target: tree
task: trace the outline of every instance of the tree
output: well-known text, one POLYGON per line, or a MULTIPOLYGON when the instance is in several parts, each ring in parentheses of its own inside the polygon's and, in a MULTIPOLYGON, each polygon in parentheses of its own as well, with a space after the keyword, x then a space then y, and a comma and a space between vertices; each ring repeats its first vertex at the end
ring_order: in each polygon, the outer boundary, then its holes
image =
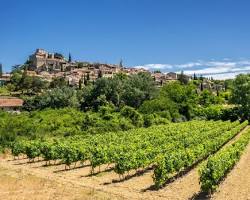
POLYGON ((82 109, 86 110, 86 108, 93 108, 97 109, 96 104, 92 103, 99 99, 104 99, 105 96, 105 100, 113 104, 118 107, 120 107, 125 104, 126 105, 137 108, 143 103, 143 101, 152 99, 156 93, 156 87, 154 82, 150 74, 146 73, 138 73, 138 74, 127 76, 123 74, 118 74, 111 78, 101 78, 97 79, 93 86, 89 85, 83 89, 88 91, 83 94, 82 109), (102 98, 99 97, 102 96, 102 98))
POLYGON ((212 92, 206 89, 207 90, 203 90, 200 95, 199 98, 199 104, 204 106, 208 106, 212 104, 215 104, 216 102, 216 98, 212 93, 212 92))
POLYGON ((53 78, 52 82, 51 82, 49 87, 52 88, 60 88, 64 87, 68 85, 68 83, 65 78, 66 77, 55 77, 57 78, 53 78))
POLYGON ((160 92, 160 97, 162 98, 166 98, 175 103, 176 104, 180 114, 181 114, 187 118, 188 120, 192 118, 194 108, 197 107, 198 103, 198 97, 196 91, 196 86, 191 83, 184 85, 178 82, 172 82, 174 83, 170 83, 163 86, 160 92))
POLYGON ((123 68, 123 60, 121 59, 119 63, 119 68, 123 68))
POLYGON ((232 90, 233 86, 233 80, 232 79, 228 79, 224 81, 224 86, 225 90, 232 90))
POLYGON ((19 89, 22 90, 22 94, 26 89, 27 93, 29 89, 30 89, 32 85, 32 77, 30 76, 28 76, 27 71, 27 66, 25 66, 25 68, 23 72, 22 71, 22 75, 20 81, 18 85, 19 89))
POLYGON ((128 76, 124 83, 124 90, 121 98, 124 103, 129 106, 137 108, 146 100, 149 100, 155 97, 157 91, 155 83, 150 73, 141 72, 141 73, 136 74, 128 76))
POLYGON ((90 74, 88 72, 87 75, 86 80, 89 81, 90 81, 90 74))
POLYGON ((102 78, 103 74, 101 70, 99 70, 98 73, 98 78, 102 78))
POLYGON ((193 80, 197 80, 197 77, 195 73, 194 72, 193 79, 193 80))
POLYGON ((43 80, 39 77, 32 77, 32 83, 31 90, 35 93, 43 92, 42 91, 43 89, 47 89, 49 84, 48 83, 47 81, 43 80))
POLYGON ((28 110, 43 109, 50 107, 51 108, 56 108, 73 107, 77 108, 80 105, 78 100, 77 97, 77 92, 71 88, 67 87, 62 87, 64 88, 56 88, 49 90, 44 93, 40 95, 35 96, 27 99, 24 104, 24 109, 28 110))
POLYGON ((54 57, 60 59, 64 59, 64 57, 61 53, 57 53, 57 51, 54 55, 54 57))
POLYGON ((3 74, 2 63, 0 63, 0 78, 1 78, 3 74))
POLYGON ((71 63, 72 62, 72 58, 70 52, 69 55, 68 62, 71 63))
POLYGON ((201 74, 199 78, 202 82, 204 79, 203 74, 202 76, 201 74))
POLYGON ((233 86, 232 93, 231 102, 235 104, 239 107, 240 111, 240 114, 242 118, 249 119, 250 117, 250 74, 239 74, 233 82, 233 86))
POLYGON ((79 89, 81 90, 82 89, 83 79, 84 78, 80 78, 79 81, 79 89))
POLYGON ((203 91, 204 90, 203 83, 202 81, 200 84, 200 90, 203 91))
POLYGON ((185 72, 181 71, 181 73, 178 77, 178 79, 182 85, 183 84, 186 85, 187 84, 189 80, 188 81, 188 76, 183 73, 185 72))
POLYGON ((133 108, 128 106, 124 106, 121 110, 121 115, 125 117, 130 118, 132 123, 137 127, 141 127, 143 124, 143 118, 141 114, 136 110, 133 108))
POLYGON ((86 77, 84 73, 84 75, 83 82, 85 86, 88 84, 87 78, 86 77))
POLYGON ((139 111, 144 114, 156 114, 169 120, 180 117, 179 111, 178 109, 178 105, 174 102, 168 98, 164 97, 158 97, 158 98, 150 100, 144 101, 144 103, 140 106, 139 111))

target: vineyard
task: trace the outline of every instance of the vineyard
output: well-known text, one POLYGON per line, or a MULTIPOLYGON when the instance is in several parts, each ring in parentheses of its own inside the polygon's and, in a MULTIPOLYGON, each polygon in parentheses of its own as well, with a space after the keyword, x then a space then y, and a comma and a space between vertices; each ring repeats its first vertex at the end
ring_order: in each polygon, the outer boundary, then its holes
POLYGON ((169 179, 182 172, 190 169, 201 161, 209 157, 208 161, 201 171, 201 189, 204 191, 213 191, 215 187, 224 176, 233 166, 239 158, 240 154, 248 143, 250 136, 250 131, 242 136, 237 142, 220 151, 217 151, 239 133, 249 123, 246 121, 240 124, 238 121, 232 123, 228 121, 192 121, 180 123, 172 123, 168 125, 153 126, 149 128, 141 128, 123 132, 61 138, 56 138, 33 140, 20 139, 11 145, 11 152, 15 159, 25 156, 32 162, 41 159, 45 161, 45 165, 64 164, 66 169, 76 168, 77 163, 84 167, 84 164, 89 163, 90 167, 89 175, 101 172, 101 166, 106 166, 117 174, 120 181, 138 172, 142 172, 148 169, 153 169, 153 176, 154 188, 158 189, 163 187, 169 179), (215 171, 219 174, 215 181, 211 180, 215 171))

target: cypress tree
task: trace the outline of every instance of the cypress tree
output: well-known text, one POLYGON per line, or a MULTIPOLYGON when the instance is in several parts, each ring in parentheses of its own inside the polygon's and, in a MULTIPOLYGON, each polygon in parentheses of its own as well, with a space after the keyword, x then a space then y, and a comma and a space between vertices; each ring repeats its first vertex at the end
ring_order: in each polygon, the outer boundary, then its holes
POLYGON ((88 72, 87 74, 87 77, 86 78, 88 82, 90 80, 90 76, 88 72))
POLYGON ((120 68, 123 68, 123 60, 121 58, 119 65, 120 68))
POLYGON ((82 85, 83 81, 81 77, 79 80, 79 89, 81 90, 82 89, 82 85))
POLYGON ((194 72, 193 79, 196 80, 197 80, 197 77, 195 73, 194 72))
POLYGON ((99 70, 98 73, 98 78, 102 78, 103 75, 101 70, 99 70))
POLYGON ((87 84, 87 80, 85 74, 84 75, 84 83, 85 87, 87 84))
POLYGON ((72 62, 72 58, 70 52, 69 55, 68 62, 71 63, 72 62))
POLYGON ((203 87, 203 82, 201 82, 200 85, 200 89, 202 92, 204 88, 203 87))
POLYGON ((0 79, 2 77, 3 73, 2 64, 0 62, 0 79))

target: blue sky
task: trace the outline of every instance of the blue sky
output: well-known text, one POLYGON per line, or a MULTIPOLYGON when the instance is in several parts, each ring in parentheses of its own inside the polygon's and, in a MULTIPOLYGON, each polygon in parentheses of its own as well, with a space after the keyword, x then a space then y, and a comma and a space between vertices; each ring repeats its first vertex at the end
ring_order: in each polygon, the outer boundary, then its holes
POLYGON ((231 77, 238 73, 250 71, 250 28, 249 24, 250 14, 250 1, 246 0, 45 0, 41 1, 27 0, 0 0, 0 61, 3 65, 5 71, 9 71, 12 65, 23 63, 36 48, 43 48, 49 51, 63 53, 66 57, 70 51, 73 59, 93 62, 118 63, 122 57, 125 66, 143 66, 149 69, 160 69, 164 71, 178 71, 183 70, 188 73, 198 72, 197 73, 220 78, 231 77))

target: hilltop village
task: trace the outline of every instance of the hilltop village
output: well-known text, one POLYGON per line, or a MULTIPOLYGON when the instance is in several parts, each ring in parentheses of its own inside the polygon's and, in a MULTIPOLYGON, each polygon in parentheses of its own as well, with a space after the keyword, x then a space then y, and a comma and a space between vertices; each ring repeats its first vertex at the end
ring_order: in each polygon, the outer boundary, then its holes
POLYGON ((45 50, 41 49, 37 49, 34 54, 30 55, 28 60, 26 64, 28 65, 28 69, 27 73, 31 76, 37 76, 42 78, 50 82, 56 77, 64 77, 70 83, 68 84, 73 86, 78 85, 80 80, 85 78, 91 80, 89 81, 94 81, 98 78, 102 77, 111 78, 118 73, 122 73, 127 75, 136 74, 140 72, 147 72, 151 74, 157 84, 161 85, 168 81, 172 81, 177 80, 178 76, 176 73, 172 72, 167 73, 155 72, 151 72, 143 68, 124 67, 121 61, 118 65, 112 64, 94 63, 74 61, 71 59, 71 55, 69 53, 69 57, 67 60, 62 54, 56 53, 50 53, 45 50))
MULTIPOLYGON (((26 70, 27 75, 33 77, 38 77, 48 82, 52 82, 55 78, 63 78, 67 82, 69 86, 77 86, 86 80, 89 82, 93 82, 97 79, 102 77, 107 78, 112 78, 116 74, 121 74, 130 75, 137 74, 141 72, 149 73, 158 87, 162 86, 168 82, 172 82, 178 80, 182 77, 187 82, 196 77, 183 74, 178 74, 174 72, 163 73, 159 70, 155 71, 150 71, 143 68, 133 67, 124 67, 122 61, 118 64, 94 63, 78 61, 73 61, 70 53, 69 56, 66 60, 65 56, 59 53, 52 53, 47 51, 43 49, 37 49, 33 54, 29 56, 27 61, 23 64, 14 66, 13 70, 17 69, 26 70)), ((222 90, 225 90, 225 86, 203 77, 201 82, 197 86, 198 91, 202 91, 203 89, 207 89, 215 93, 222 90)), ((0 86, 10 81, 12 73, 1 73, 0 78, 0 86)))

